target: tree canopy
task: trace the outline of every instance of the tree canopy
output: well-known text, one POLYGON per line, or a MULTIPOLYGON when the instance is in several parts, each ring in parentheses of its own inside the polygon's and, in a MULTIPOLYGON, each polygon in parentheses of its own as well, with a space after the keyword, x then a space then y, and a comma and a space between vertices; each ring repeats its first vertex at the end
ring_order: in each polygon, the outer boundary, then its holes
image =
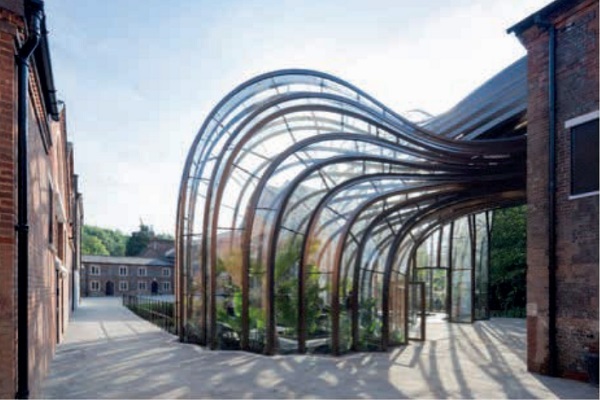
POLYGON ((130 256, 135 256, 140 254, 148 245, 151 239, 155 237, 155 234, 151 226, 140 223, 139 231, 132 232, 131 236, 128 238, 125 251, 125 255, 130 256))
POLYGON ((526 302, 526 218, 526 206, 510 208, 494 211, 491 241, 490 268, 490 306, 491 310, 510 311, 523 311, 519 314, 524 313, 526 302))
POLYGON ((113 230, 92 226, 84 225, 82 235, 82 253, 86 255, 102 255, 121 256, 125 255, 125 248, 128 236, 117 230, 113 230))
POLYGON ((173 239, 173 235, 163 233, 155 234, 152 226, 141 223, 139 229, 129 235, 125 234, 118 230, 114 230, 93 226, 84 225, 82 232, 82 254, 87 255, 128 256, 136 256, 146 249, 150 240, 155 237, 161 239, 173 239))

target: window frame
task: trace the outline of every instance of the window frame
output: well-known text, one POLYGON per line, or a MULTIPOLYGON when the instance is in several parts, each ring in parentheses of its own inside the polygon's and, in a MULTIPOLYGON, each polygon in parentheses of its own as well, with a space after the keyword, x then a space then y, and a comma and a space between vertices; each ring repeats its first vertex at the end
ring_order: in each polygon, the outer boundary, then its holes
POLYGON ((574 200, 591 196, 595 196, 600 194, 600 190, 586 192, 573 194, 573 168, 574 156, 573 141, 573 128, 574 128, 595 120, 600 119, 600 109, 592 112, 584 114, 566 121, 564 125, 567 130, 568 128, 569 146, 569 192, 568 200, 574 200))
POLYGON ((91 282, 90 280, 90 288, 89 286, 90 291, 95 292, 99 292, 100 290, 100 281, 96 280, 92 280, 91 282), (94 287, 97 286, 96 288, 94 287), (94 285, 95 284, 97 285, 94 285))
POLYGON ((147 267, 138 267, 137 276, 140 277, 147 277, 148 275, 147 267), (143 270, 143 274, 141 273, 143 270))
POLYGON ((118 276, 128 276, 128 268, 129 267, 121 265, 123 266, 119 266, 118 276), (123 274, 122 272, 123 268, 125 272, 123 274))
POLYGON ((54 191, 51 181, 48 184, 48 197, 49 195, 48 204, 48 241, 49 245, 54 245, 55 240, 54 235, 54 191))
POLYGON ((164 291, 171 291, 171 282, 167 281, 163 281, 161 287, 163 292, 164 291))
POLYGON ((123 292, 128 291, 129 291, 129 282, 127 281, 119 281, 119 291, 123 292))
POLYGON ((101 269, 99 265, 90 265, 90 275, 93 276, 100 276, 101 274, 101 269), (95 268, 97 271, 98 272, 94 272, 95 268))
POLYGON ((147 282, 144 280, 137 282, 137 290, 140 291, 147 291, 147 282), (143 288, 141 287, 142 285, 143 287, 143 288))
POLYGON ((165 277, 171 277, 171 269, 169 268, 163 267, 162 270, 162 275, 160 276, 165 277), (165 273, 166 271, 166 275, 165 273))

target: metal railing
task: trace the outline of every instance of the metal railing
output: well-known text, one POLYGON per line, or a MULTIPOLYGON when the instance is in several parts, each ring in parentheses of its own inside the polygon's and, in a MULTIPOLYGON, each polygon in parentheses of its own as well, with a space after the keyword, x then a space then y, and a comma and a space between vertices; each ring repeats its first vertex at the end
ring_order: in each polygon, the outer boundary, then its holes
POLYGON ((173 334, 177 334, 177 327, 175 323, 174 313, 175 311, 175 302, 167 300, 160 296, 134 295, 123 295, 123 305, 140 317, 150 322, 164 330, 173 334))

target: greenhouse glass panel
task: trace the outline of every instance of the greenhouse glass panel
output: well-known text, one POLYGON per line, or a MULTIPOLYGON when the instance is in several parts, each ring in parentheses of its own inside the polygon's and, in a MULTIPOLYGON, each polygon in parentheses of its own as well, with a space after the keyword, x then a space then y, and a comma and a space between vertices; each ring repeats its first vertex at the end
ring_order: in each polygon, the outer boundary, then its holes
POLYGON ((341 354, 352 350, 377 351, 425 337, 425 312, 450 312, 451 321, 461 322, 487 317, 489 233, 487 210, 524 203, 525 141, 521 135, 526 106, 525 63, 523 59, 504 70, 447 113, 416 122, 392 110, 358 88, 334 76, 310 70, 281 70, 258 76, 231 90, 209 114, 192 144, 183 169, 177 212, 177 324, 182 340, 221 349, 238 349, 266 354, 304 352, 341 354), (495 96, 502 92, 516 94, 514 100, 495 96), (464 106, 474 101, 481 105, 476 109, 464 106), (502 126, 502 139, 492 136, 497 133, 502 126))

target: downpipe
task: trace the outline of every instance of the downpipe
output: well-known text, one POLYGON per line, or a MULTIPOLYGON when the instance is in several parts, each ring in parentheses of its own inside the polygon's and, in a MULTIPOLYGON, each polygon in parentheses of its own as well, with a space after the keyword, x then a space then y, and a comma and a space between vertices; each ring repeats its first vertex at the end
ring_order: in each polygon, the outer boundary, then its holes
POLYGON ((556 274, 557 265, 556 260, 556 81, 556 29, 553 24, 540 18, 536 18, 535 23, 548 31, 548 111, 549 118, 548 136, 548 185, 547 189, 548 207, 548 301, 548 340, 549 360, 548 371, 550 376, 558 377, 558 350, 556 338, 557 329, 556 324, 556 311, 557 307, 556 294, 557 289, 556 274))
POLYGON ((19 50, 16 57, 18 71, 17 140, 18 158, 17 162, 18 174, 17 186, 18 198, 18 212, 16 229, 18 242, 17 251, 17 315, 18 319, 17 328, 17 346, 18 364, 17 368, 18 376, 16 398, 25 399, 29 398, 29 358, 28 299, 29 288, 28 281, 29 276, 28 271, 29 267, 28 250, 29 246, 28 235, 29 230, 28 221, 28 153, 27 142, 28 120, 27 116, 28 106, 28 95, 29 59, 40 42, 41 32, 41 23, 43 16, 43 6, 41 2, 31 2, 32 9, 29 37, 19 50))
POLYGON ((555 62, 556 30, 553 24, 549 24, 548 29, 549 33, 548 80, 549 134, 549 162, 548 166, 549 170, 548 197, 548 216, 549 226, 548 253, 549 261, 548 265, 549 273, 549 370, 551 376, 558 376, 558 360, 556 336, 557 331, 556 324, 556 285, 556 222, 556 111, 555 62))

